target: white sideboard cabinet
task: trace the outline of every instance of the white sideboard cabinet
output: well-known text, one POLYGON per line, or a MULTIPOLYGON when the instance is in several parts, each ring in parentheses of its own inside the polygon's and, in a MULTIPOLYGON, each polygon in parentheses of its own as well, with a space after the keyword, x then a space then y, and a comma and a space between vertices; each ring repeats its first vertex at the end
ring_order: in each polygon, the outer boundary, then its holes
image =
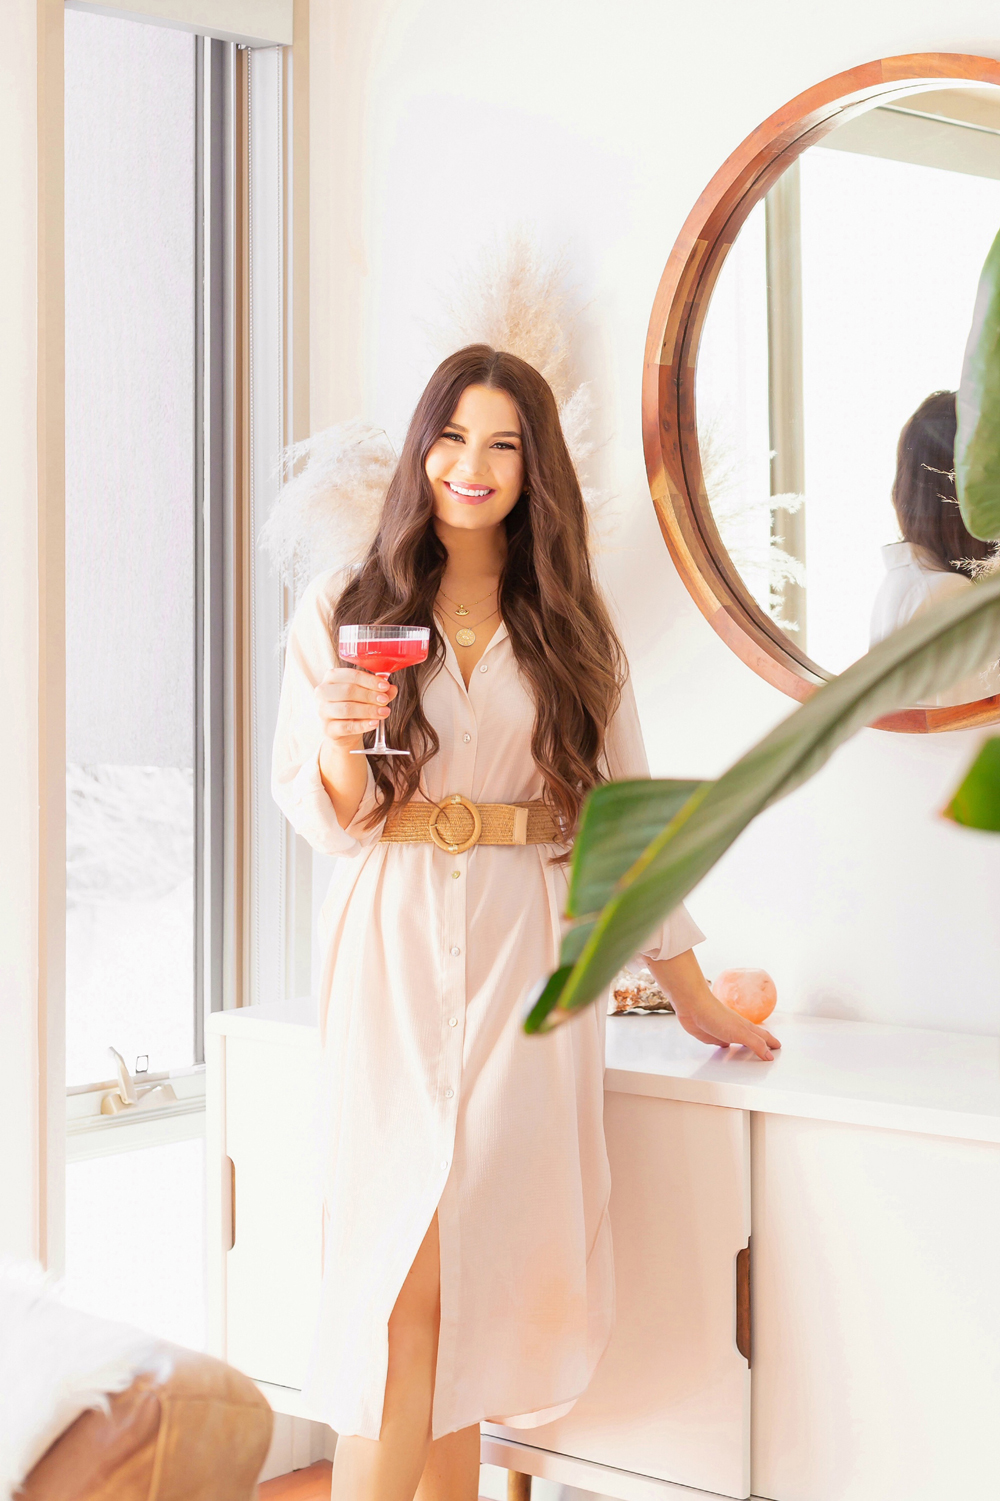
MULTIPOLYGON (((984 1501, 1000 1495, 1000 1447, 995 1442, 1000 1380, 1000 1043, 993 1039, 792 1016, 775 1018, 785 1048, 772 1065, 694 1042, 670 1016, 609 1019, 606 1099, 618 1313, 614 1336, 590 1388, 565 1418, 531 1431, 484 1426, 483 1460, 627 1501, 760 1497, 780 1501, 984 1501)), ((321 1244, 317 1155, 318 1040, 312 1004, 296 1002, 217 1014, 208 1022, 211 1328, 213 1349, 256 1379, 277 1410, 311 1417, 299 1394, 319 1288, 321 1244)))

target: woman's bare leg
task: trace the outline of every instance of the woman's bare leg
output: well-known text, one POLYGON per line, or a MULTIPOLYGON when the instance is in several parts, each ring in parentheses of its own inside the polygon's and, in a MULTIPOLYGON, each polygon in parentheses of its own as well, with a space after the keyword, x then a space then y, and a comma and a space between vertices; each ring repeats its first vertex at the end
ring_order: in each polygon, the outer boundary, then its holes
POLYGON ((431 1449, 430 1435, 440 1310, 440 1278, 438 1224, 435 1216, 401 1289, 389 1321, 388 1366, 381 1431, 378 1441, 357 1436, 340 1437, 336 1446, 332 1484, 332 1501, 413 1501, 431 1449))
POLYGON ((474 1425, 446 1435, 432 1443, 414 1501, 477 1501, 480 1475, 480 1425, 474 1425))

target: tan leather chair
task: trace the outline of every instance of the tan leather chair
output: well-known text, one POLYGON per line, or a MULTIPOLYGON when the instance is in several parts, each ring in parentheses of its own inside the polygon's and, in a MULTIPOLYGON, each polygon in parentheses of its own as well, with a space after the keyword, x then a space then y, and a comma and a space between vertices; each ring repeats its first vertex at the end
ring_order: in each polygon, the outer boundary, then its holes
POLYGON ((93 1410, 82 1414, 35 1465, 22 1490, 20 1501, 250 1501, 270 1443, 274 1415, 252 1381, 217 1359, 171 1347, 175 1365, 167 1380, 148 1375, 140 1376, 126 1391, 109 1397, 110 1413, 93 1410))

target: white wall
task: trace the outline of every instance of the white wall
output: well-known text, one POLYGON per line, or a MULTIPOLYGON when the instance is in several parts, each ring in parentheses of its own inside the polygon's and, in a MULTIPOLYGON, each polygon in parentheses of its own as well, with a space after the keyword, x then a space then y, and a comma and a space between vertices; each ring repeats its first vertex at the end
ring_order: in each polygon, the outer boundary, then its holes
MULTIPOLYGON (((919 51, 999 53, 993 0, 847 0, 820 8, 785 0, 681 4, 676 0, 506 0, 377 0, 342 8, 317 0, 311 15, 312 428, 359 413, 385 424, 397 438, 434 361, 425 331, 450 283, 494 236, 526 226, 541 246, 567 249, 577 284, 580 366, 599 398, 602 478, 617 496, 618 525, 601 567, 621 610, 654 774, 715 775, 792 706, 728 652, 691 603, 661 542, 645 483, 639 426, 642 355, 650 304, 671 245, 691 205, 725 156, 771 111, 821 78, 875 57, 919 51)), ((763 964, 777 978, 782 1006, 792 1009, 998 1034, 1000 842, 938 824, 933 813, 967 761, 975 739, 965 734, 921 740, 869 731, 840 753, 822 776, 757 823, 695 894, 690 906, 711 937, 701 952, 708 973, 725 964, 763 964)))

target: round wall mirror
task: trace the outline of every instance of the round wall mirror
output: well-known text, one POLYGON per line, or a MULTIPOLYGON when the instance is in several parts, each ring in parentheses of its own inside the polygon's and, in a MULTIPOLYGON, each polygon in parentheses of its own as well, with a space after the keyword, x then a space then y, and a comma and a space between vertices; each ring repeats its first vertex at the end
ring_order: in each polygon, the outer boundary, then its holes
MULTIPOLYGON (((651 319, 644 383, 644 441, 651 490, 668 547, 695 601, 732 649, 773 685, 801 700, 935 600, 967 588, 993 545, 975 541, 964 528, 955 498, 953 468, 956 392, 982 264, 1000 227, 1000 62, 979 57, 924 55, 881 60, 828 80, 790 103, 755 131, 717 173, 688 218, 664 272, 651 319)), ((920 732, 1000 721, 999 663, 934 700, 878 722, 882 728, 920 732)))

